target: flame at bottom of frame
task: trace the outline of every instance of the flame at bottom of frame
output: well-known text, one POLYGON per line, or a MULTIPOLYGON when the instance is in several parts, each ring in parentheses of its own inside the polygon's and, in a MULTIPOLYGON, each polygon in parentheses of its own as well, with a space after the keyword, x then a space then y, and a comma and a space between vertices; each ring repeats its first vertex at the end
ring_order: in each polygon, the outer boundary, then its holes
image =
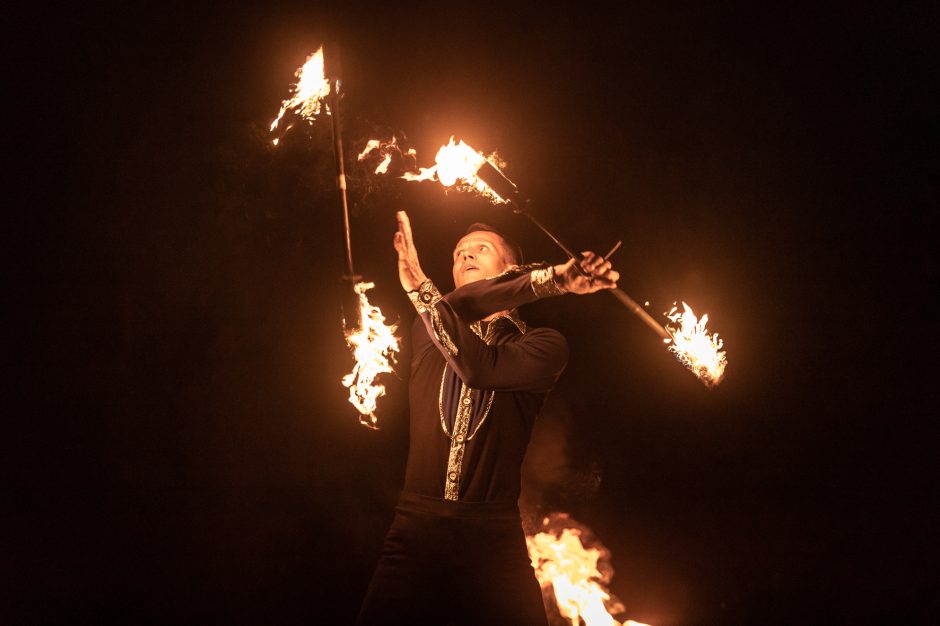
POLYGON ((608 585, 613 575, 613 570, 609 563, 610 552, 596 538, 586 547, 584 539, 585 535, 591 535, 590 530, 563 513, 554 513, 543 519, 541 531, 526 537, 530 559, 541 588, 546 605, 554 606, 559 616, 572 626, 579 626, 582 622, 587 626, 649 626, 632 620, 621 622, 614 618, 612 613, 624 613, 624 606, 609 592, 608 585))

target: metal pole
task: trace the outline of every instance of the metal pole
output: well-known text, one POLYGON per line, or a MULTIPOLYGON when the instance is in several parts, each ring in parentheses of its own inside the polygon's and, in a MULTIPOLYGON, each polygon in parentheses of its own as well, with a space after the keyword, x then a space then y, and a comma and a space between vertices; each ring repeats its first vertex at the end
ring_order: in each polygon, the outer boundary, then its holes
MULTIPOLYGON (((534 216, 529 209, 530 200, 522 200, 517 186, 495 167, 487 161, 475 174, 495 191, 499 196, 505 200, 514 213, 524 216, 547 236, 570 258, 579 262, 582 258, 581 254, 576 252, 562 241, 534 216)), ((645 324, 665 342, 670 342, 672 338, 668 331, 627 294, 619 288, 606 290, 629 310, 639 317, 645 324)), ((575 268, 583 275, 587 275, 576 261, 575 268)))
POLYGON ((355 273, 351 245, 351 231, 347 195, 347 184, 345 173, 340 106, 342 86, 339 51, 338 45, 328 45, 328 51, 324 56, 325 64, 329 63, 330 93, 328 103, 330 116, 336 175, 337 195, 343 218, 343 230, 345 250, 345 274, 340 278, 347 287, 342 290, 341 301, 341 310, 345 330, 361 328, 359 299, 354 286, 363 279, 355 273))
MULTIPOLYGON (((670 342, 672 338, 668 331, 634 300, 620 288, 605 289, 638 317, 665 342, 670 342)), ((582 257, 581 253, 576 253, 549 230, 526 209, 513 208, 514 212, 525 216, 565 252, 568 257, 576 260, 575 267, 584 274, 578 262, 582 257)))
POLYGON ((336 172, 336 177, 338 197, 343 216, 344 238, 346 258, 346 274, 345 278, 351 280, 360 278, 355 275, 351 246, 351 234, 348 206, 342 137, 342 128, 340 110, 340 103, 342 84, 339 71, 340 65, 338 46, 334 45, 330 48, 330 61, 332 67, 329 104, 336 172))
MULTIPOLYGON (((549 230, 529 211, 528 206, 529 202, 526 201, 525 206, 521 206, 514 200, 509 202, 514 213, 525 216, 528 219, 555 243, 559 247, 563 250, 568 257, 580 260, 582 257, 580 253, 576 253, 549 230)), ((580 270, 580 265, 575 266, 580 270)))

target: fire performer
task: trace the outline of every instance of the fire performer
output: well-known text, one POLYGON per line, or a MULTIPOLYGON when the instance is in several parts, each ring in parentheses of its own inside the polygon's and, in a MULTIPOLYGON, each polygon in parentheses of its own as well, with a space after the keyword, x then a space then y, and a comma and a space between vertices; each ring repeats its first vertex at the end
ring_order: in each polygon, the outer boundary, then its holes
POLYGON ((537 299, 569 293, 586 294, 615 287, 620 275, 601 256, 585 251, 580 273, 572 260, 560 265, 523 265, 519 247, 487 225, 474 224, 458 242, 452 258, 455 290, 443 296, 421 269, 407 214, 399 212, 395 240, 401 284, 419 314, 412 328, 413 354, 410 383, 410 445, 404 487, 377 566, 359 614, 358 624, 547 624, 540 591, 530 563, 518 507, 521 466, 536 415, 566 364, 569 349, 563 335, 550 328, 527 328, 516 308, 537 299))

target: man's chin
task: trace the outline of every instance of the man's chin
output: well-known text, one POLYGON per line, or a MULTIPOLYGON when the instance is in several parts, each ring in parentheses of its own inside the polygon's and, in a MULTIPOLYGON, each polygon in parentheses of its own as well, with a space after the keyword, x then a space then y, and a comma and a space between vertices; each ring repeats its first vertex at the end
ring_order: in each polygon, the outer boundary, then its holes
POLYGON ((485 278, 480 271, 476 270, 471 270, 460 277, 460 281, 455 281, 455 288, 459 288, 468 284, 482 280, 485 278))

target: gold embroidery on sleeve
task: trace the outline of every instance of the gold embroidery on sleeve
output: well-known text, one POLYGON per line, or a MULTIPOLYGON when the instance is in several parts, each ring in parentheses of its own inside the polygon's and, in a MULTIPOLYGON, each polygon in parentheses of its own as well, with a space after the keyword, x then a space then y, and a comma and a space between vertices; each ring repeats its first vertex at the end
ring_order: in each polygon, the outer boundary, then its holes
POLYGON ((450 356, 458 355, 458 349, 444 327, 438 310, 436 306, 443 297, 431 280, 427 279, 419 286, 418 290, 406 292, 419 314, 428 313, 431 320, 431 327, 435 338, 438 342, 450 356))
POLYGON ((536 296, 540 298, 561 295, 565 293, 554 280, 555 273, 553 265, 545 268, 537 269, 531 271, 531 286, 536 296))

